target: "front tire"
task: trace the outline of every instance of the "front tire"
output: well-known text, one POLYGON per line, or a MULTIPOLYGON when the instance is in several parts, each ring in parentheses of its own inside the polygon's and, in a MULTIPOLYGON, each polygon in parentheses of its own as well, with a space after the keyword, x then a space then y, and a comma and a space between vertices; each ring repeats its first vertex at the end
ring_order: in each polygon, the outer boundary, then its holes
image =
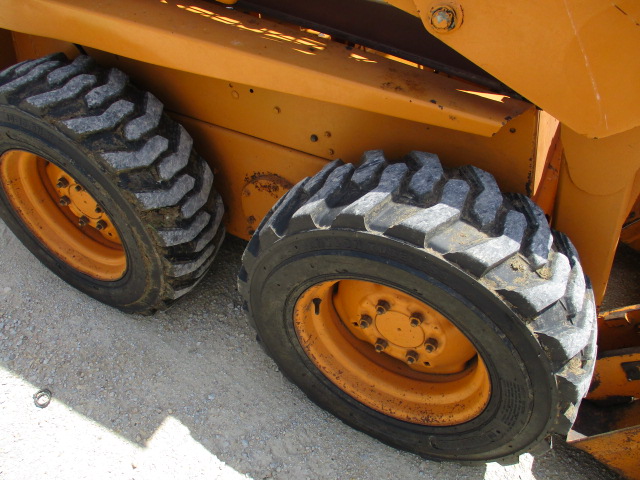
POLYGON ((224 235, 224 229, 220 226, 223 210, 221 199, 213 188, 213 174, 208 164, 193 151, 191 136, 163 112, 163 106, 153 95, 133 87, 124 73, 99 67, 86 55, 70 61, 61 53, 39 59, 23 62, 0 73, 0 215, 26 246, 50 269, 73 286, 99 300, 127 312, 149 313, 166 307, 190 290, 203 276, 211 264, 224 235))
POLYGON ((575 249, 564 235, 550 231, 541 211, 523 195, 502 196, 490 174, 473 167, 444 171, 436 156, 413 151, 403 163, 389 164, 380 152, 367 152, 360 167, 334 162, 314 177, 298 184, 274 207, 251 240, 245 253, 238 283, 261 341, 285 374, 314 401, 349 424, 393 446, 436 459, 466 461, 516 461, 519 453, 548 449, 551 434, 566 434, 589 384, 595 352, 595 310, 592 292, 582 273, 575 249))

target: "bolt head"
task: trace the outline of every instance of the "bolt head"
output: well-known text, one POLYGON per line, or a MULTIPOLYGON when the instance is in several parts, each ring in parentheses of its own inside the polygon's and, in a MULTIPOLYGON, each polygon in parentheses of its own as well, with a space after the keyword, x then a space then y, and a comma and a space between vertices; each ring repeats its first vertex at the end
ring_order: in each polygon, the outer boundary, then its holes
POLYGON ((83 187, 81 186, 82 185, 76 184, 74 188, 78 192, 83 190, 83 187))
POLYGON ((95 228, 100 231, 101 230, 105 229, 107 227, 107 223, 103 220, 100 220, 96 223, 96 227, 95 228))
POLYGON ((386 313, 390 308, 390 306, 388 302, 384 300, 379 300, 377 305, 376 307, 376 311, 378 315, 382 315, 386 313))
POLYGON ((57 188, 64 188, 68 186, 69 184, 68 179, 67 181, 66 177, 60 177, 57 182, 56 185, 57 188))
POLYGON ((410 317, 410 322, 411 326, 416 327, 422 324, 424 320, 422 314, 418 313, 412 313, 410 317))
POLYGON ((96 206, 95 211, 95 213, 103 213, 103 209, 99 206, 96 206))
POLYGON ((360 328, 364 328, 363 329, 367 328, 371 325, 372 321, 371 317, 363 314, 360 318, 359 323, 360 328))
POLYGON ((380 353, 386 349, 388 345, 387 341, 383 339, 377 339, 377 340, 374 346, 376 352, 380 353))
POLYGON ((419 356, 417 352, 413 351, 408 351, 405 358, 407 364, 411 365, 418 361, 419 356))
POLYGON ((432 8, 430 20, 431 25, 437 32, 442 33, 450 31, 456 27, 457 15, 456 11, 450 5, 443 5, 432 8))
POLYGON ((80 227, 84 227, 85 226, 89 223, 89 219, 85 216, 83 216, 78 219, 78 224, 80 227))
POLYGON ((61 196, 59 200, 59 204, 62 206, 68 206, 71 202, 68 196, 61 196))
POLYGON ((438 347, 438 340, 434 338, 431 337, 426 340, 425 344, 425 348, 428 353, 433 353, 438 347))

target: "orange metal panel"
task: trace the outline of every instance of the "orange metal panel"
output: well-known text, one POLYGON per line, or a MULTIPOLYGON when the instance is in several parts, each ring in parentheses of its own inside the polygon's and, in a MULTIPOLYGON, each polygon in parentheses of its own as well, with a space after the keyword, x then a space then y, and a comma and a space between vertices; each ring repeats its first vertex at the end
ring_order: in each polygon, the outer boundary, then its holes
POLYGON ((631 397, 640 398, 640 347, 633 347, 610 352, 606 352, 604 356, 598 359, 594 373, 591 388, 587 398, 591 400, 603 400, 612 397, 631 397))
POLYGON ((566 161, 562 165, 555 211, 555 228, 568 234, 579 251, 584 269, 592 281, 598 305, 602 301, 622 226, 633 200, 633 195, 637 193, 636 180, 640 165, 640 128, 597 140, 590 140, 561 125, 561 139, 566 161))
POLYGON ((215 167, 216 187, 224 198, 227 217, 226 225, 229 233, 247 239, 251 236, 262 218, 273 204, 293 185, 307 176, 314 175, 326 164, 326 160, 289 149, 252 137, 183 116, 175 115, 176 120, 183 124, 193 137, 196 148, 204 158, 211 159, 215 167))
POLYGON ((412 8, 405 0, 389 0, 395 5, 421 17, 427 30, 503 82, 579 133, 592 137, 605 137, 640 126, 640 91, 637 87, 637 80, 640 76, 640 58, 637 54, 637 47, 640 43, 640 5, 632 0, 611 2, 607 0, 543 0, 532 2, 514 2, 510 0, 441 2, 432 0, 415 0, 412 8), (442 27, 436 20, 437 8, 443 4, 460 13, 451 30, 442 27))
POLYGON ((598 348, 602 351, 618 350, 624 348, 640 346, 640 305, 633 305, 601 313, 598 318, 598 348))
POLYGON ((356 51, 336 42, 328 42, 291 27, 250 16, 212 3, 193 0, 185 7, 172 0, 105 0, 98 3, 81 0, 4 0, 0 15, 0 27, 16 31, 74 42, 152 64, 201 75, 252 85, 259 88, 272 90, 425 123, 488 136, 498 131, 511 118, 515 118, 530 107, 527 103, 501 97, 492 99, 477 95, 482 92, 467 83, 378 56, 356 51))
POLYGON ((627 479, 634 480, 640 480, 640 426, 636 426, 586 438, 571 442, 571 445, 587 452, 599 461, 605 464, 627 479))

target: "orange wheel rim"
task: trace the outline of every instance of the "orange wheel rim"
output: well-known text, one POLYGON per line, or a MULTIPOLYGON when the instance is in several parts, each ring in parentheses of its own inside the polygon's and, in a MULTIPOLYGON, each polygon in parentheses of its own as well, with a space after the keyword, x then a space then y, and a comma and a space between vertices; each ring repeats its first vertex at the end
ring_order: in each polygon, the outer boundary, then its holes
POLYGON ((65 171, 41 157, 32 153, 20 150, 11 150, 0 156, 0 176, 4 190, 14 209, 24 224, 39 241, 53 254, 74 269, 98 280, 113 281, 122 277, 126 270, 126 255, 119 235, 109 216, 81 184, 65 171))
POLYGON ((294 326, 303 350, 320 371, 341 390, 370 408, 396 419, 416 424, 434 426, 447 426, 465 423, 480 415, 489 401, 491 390, 489 375, 484 362, 468 338, 439 312, 413 297, 393 288, 367 281, 353 280, 335 280, 316 284, 304 292, 295 305, 294 326))

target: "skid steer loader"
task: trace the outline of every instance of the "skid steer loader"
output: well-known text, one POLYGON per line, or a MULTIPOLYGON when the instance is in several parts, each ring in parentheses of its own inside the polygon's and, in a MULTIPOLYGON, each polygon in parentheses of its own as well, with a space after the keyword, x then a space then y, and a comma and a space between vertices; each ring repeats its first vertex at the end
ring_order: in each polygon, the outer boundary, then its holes
POLYGON ((545 452, 554 437, 564 437, 630 478, 639 478, 640 314, 638 305, 599 313, 619 238, 637 246, 640 182, 640 57, 640 7, 632 1, 575 0, 527 2, 464 0, 237 1, 173 0, 1 0, 0 19, 0 215, 20 240, 50 269, 80 291, 126 312, 152 313, 183 297, 207 272, 226 232, 249 241, 237 283, 260 341, 285 374, 315 402, 345 422, 393 446, 433 459, 470 462, 515 461, 522 452, 545 452))

